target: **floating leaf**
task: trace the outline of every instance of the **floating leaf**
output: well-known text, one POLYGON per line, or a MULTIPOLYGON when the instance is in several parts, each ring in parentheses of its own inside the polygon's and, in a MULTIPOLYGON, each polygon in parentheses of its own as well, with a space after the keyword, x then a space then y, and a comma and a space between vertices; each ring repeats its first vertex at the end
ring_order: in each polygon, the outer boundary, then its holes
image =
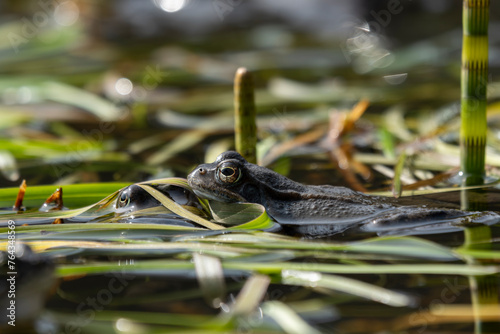
POLYGON ((263 229, 272 227, 274 224, 266 213, 265 209, 262 205, 254 203, 226 203, 215 201, 209 201, 210 209, 215 220, 223 224, 232 226, 235 228, 241 229, 256 228, 263 229))

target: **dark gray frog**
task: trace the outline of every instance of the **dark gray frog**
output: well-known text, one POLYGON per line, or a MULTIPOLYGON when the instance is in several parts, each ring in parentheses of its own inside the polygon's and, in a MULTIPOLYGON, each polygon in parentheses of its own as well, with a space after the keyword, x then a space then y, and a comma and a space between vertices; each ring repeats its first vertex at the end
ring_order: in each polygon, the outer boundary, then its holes
MULTIPOLYGON (((122 189, 118 194, 115 206, 116 212, 130 212, 149 208, 159 206, 162 204, 154 198, 146 191, 137 184, 133 184, 122 189)), ((178 186, 167 184, 151 184, 150 186, 159 191, 178 204, 182 205, 195 207, 201 209, 200 203, 194 194, 186 189, 178 186)))
MULTIPOLYGON (((200 227, 200 226, 183 218, 172 212, 168 211, 165 213, 158 211, 147 212, 147 209, 158 207, 162 207, 162 204, 145 190, 135 183, 122 189, 118 194, 116 199, 114 211, 120 216, 123 222, 144 223, 158 223, 190 227, 200 227)), ((201 214, 204 212, 202 207, 196 195, 192 192, 179 186, 167 184, 157 184, 151 183, 150 186, 181 206, 190 207, 191 210, 195 210, 201 214)))
POLYGON ((413 205, 403 205, 393 198, 368 195, 345 187, 329 186, 308 186, 294 181, 266 168, 248 162, 237 152, 230 151, 220 154, 215 162, 198 166, 188 176, 188 182, 195 194, 203 198, 225 202, 249 202, 262 204, 270 216, 279 223, 303 235, 316 237, 337 234, 353 228, 367 232, 386 234, 399 230, 398 234, 403 234, 402 229, 417 234, 432 233, 449 230, 450 226, 458 225, 468 221, 491 224, 500 221, 500 216, 493 212, 471 212, 448 208, 430 208, 413 205))

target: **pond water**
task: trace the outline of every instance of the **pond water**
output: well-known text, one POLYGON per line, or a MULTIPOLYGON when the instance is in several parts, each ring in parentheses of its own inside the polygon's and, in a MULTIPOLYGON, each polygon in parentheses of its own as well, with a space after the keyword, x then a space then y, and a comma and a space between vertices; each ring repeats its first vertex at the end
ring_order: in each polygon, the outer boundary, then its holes
POLYGON ((129 184, 162 178, 185 177, 199 163, 213 161, 218 154, 233 147, 233 80, 236 69, 244 66, 252 72, 255 84, 260 163, 302 183, 338 185, 391 196, 398 159, 404 152, 407 158, 398 178, 406 185, 424 185, 415 195, 400 198, 408 205, 442 205, 500 212, 497 185, 500 164, 499 117, 500 80, 500 2, 490 2, 490 78, 488 84, 488 138, 487 171, 489 188, 458 191, 456 174, 459 164, 461 19, 461 4, 451 0, 351 1, 291 0, 287 1, 197 0, 33 1, 0 1, 0 208, 0 249, 0 279, 1 333, 496 333, 500 332, 499 299, 500 226, 468 223, 449 233, 379 235, 340 235, 310 240, 277 232, 258 207, 246 206, 228 210, 224 222, 241 228, 206 229, 157 221, 167 213, 152 211, 118 220, 111 211, 85 211, 100 218, 90 224, 84 213, 74 222, 56 212, 31 217, 11 210, 19 185, 24 178, 28 185, 24 205, 36 210, 57 187, 62 185, 64 205, 73 210, 93 204, 129 184), (357 110, 363 115, 349 126, 346 121, 357 110), (229 218, 234 209, 239 218, 229 218), (29 244, 34 253, 20 244, 29 244))

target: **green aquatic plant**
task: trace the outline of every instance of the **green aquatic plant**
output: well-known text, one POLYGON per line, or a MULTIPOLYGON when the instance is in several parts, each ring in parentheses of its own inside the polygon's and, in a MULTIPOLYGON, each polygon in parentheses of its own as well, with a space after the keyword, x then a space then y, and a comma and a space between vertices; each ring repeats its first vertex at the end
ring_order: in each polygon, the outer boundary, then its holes
MULTIPOLYGON (((73 184, 93 180, 137 180, 183 174, 202 158, 197 146, 220 153, 219 140, 224 135, 224 151, 231 140, 233 95, 229 86, 236 63, 248 63, 218 34, 201 42, 214 52, 194 53, 179 45, 159 50, 156 59, 143 49, 140 56, 129 62, 121 51, 134 53, 139 49, 94 48, 90 56, 73 47, 85 40, 83 32, 65 26, 57 43, 25 43, 18 54, 10 53, 6 44, 1 62, 8 71, 0 83, 2 95, 9 96, 13 89, 28 90, 48 104, 1 105, 2 148, 18 164, 0 168, 7 175, 14 170, 29 183, 23 206, 37 209, 57 186, 33 186, 52 183, 63 186, 65 211, 39 212, 35 209, 20 213, 11 210, 18 188, 0 190, 0 220, 13 219, 16 223, 16 240, 31 245, 38 254, 57 261, 56 274, 61 284, 50 297, 44 310, 59 332, 106 333, 219 333, 236 332, 257 333, 400 332, 449 331, 457 331, 478 321, 487 322, 500 314, 490 303, 474 314, 482 296, 497 296, 489 283, 498 283, 498 250, 496 238, 489 240, 491 247, 457 247, 457 239, 433 236, 431 242, 419 237, 377 237, 366 240, 310 240, 259 231, 274 226, 258 205, 203 203, 207 214, 199 216, 202 228, 154 223, 154 216, 175 210, 188 221, 194 212, 180 210, 166 195, 154 193, 164 206, 133 213, 145 219, 137 223, 123 223, 129 216, 115 215, 112 209, 119 190, 130 183, 73 184), (145 62, 168 73, 159 91, 151 91, 132 105, 146 108, 155 128, 142 129, 136 112, 132 123, 121 115, 121 106, 128 97, 118 99, 99 88, 115 75, 128 77, 138 87, 145 62), (61 112, 57 121, 46 122, 39 111, 42 107, 61 112), (79 125, 80 110, 93 115, 98 120, 79 125), (87 223, 68 223, 75 217, 98 220, 87 223), (97 309, 86 304, 87 298, 96 300, 97 309), (468 291, 473 290, 478 302, 471 302, 468 291), (218 51, 212 47, 222 41, 224 46, 218 51), (50 224, 60 218, 65 224, 50 224), (221 300, 220 309, 212 301, 221 300)), ((393 192, 403 195, 438 192, 434 190, 410 191, 403 186, 404 172, 415 167, 417 172, 443 172, 456 164, 454 159, 447 164, 437 156, 458 156, 458 147, 439 140, 439 149, 426 155, 407 150, 407 158, 395 158, 401 144, 410 143, 417 135, 430 140, 428 121, 434 119, 437 127, 455 131, 450 121, 439 123, 439 109, 407 113, 399 105, 402 95, 406 105, 426 105, 439 94, 439 104, 454 101, 454 82, 433 82, 431 86, 386 87, 369 80, 323 80, 327 74, 344 77, 342 54, 336 54, 329 39, 324 46, 314 37, 317 48, 313 53, 301 38, 291 48, 275 52, 266 48, 252 52, 251 66, 269 86, 246 90, 247 76, 238 78, 236 109, 254 110, 253 94, 258 97, 263 144, 284 143, 296 150, 299 142, 309 158, 293 165, 294 170, 320 172, 333 169, 315 152, 325 133, 330 108, 346 106, 365 96, 378 108, 400 109, 401 124, 395 125, 395 113, 387 112, 387 126, 378 112, 368 112, 361 123, 360 131, 348 135, 367 146, 354 153, 355 160, 373 166, 398 164, 393 192), (385 129, 382 155, 377 140, 366 142, 371 128, 385 129), (317 55, 325 51, 324 62, 304 61, 304 53, 317 55), (275 125, 284 130, 274 134, 275 125)), ((427 65, 436 52, 459 47, 442 41, 443 36, 433 36, 424 47, 419 43, 395 52, 401 73, 427 65)), ((242 44, 253 40, 244 29, 232 32, 242 44)), ((0 226, 0 248, 5 249, 9 230, 0 226)), ((253 116, 239 124, 255 136, 253 116)), ((413 71, 420 78, 414 82, 428 83, 428 71, 413 71)), ((491 164, 500 167, 500 159, 493 152, 491 164)), ((243 141, 254 138, 242 131, 239 136, 243 141)), ((151 183, 141 184, 146 191, 155 191, 151 183)), ((321 183, 335 183, 337 179, 321 178, 321 183)), ((242 149, 238 149, 249 161, 254 160, 242 149)), ((494 237, 498 232, 497 226, 490 231, 494 237)), ((305 183, 318 179, 302 177, 305 183)))
POLYGON ((465 177, 465 185, 479 184, 483 182, 485 162, 485 152, 487 132, 486 112, 488 69, 488 32, 489 10, 489 0, 464 0, 463 5, 463 35, 462 58, 461 91, 461 150, 461 167, 465 177))
POLYGON ((254 97, 254 85, 252 75, 246 68, 239 68, 236 73, 234 81, 234 99, 235 121, 235 142, 236 150, 251 163, 256 163, 257 158, 256 149, 257 142, 256 115, 254 97))

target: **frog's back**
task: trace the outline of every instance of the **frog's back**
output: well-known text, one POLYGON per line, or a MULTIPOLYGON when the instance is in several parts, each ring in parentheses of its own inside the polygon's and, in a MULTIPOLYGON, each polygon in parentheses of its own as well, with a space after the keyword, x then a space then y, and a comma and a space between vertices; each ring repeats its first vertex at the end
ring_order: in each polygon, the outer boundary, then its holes
POLYGON ((368 218, 374 217, 394 207, 383 199, 367 195, 344 187, 324 186, 308 186, 301 194, 301 196, 293 200, 276 198, 268 198, 266 205, 269 214, 280 223, 289 224, 310 224, 333 223, 341 225, 345 224, 350 225, 366 220, 368 218))

